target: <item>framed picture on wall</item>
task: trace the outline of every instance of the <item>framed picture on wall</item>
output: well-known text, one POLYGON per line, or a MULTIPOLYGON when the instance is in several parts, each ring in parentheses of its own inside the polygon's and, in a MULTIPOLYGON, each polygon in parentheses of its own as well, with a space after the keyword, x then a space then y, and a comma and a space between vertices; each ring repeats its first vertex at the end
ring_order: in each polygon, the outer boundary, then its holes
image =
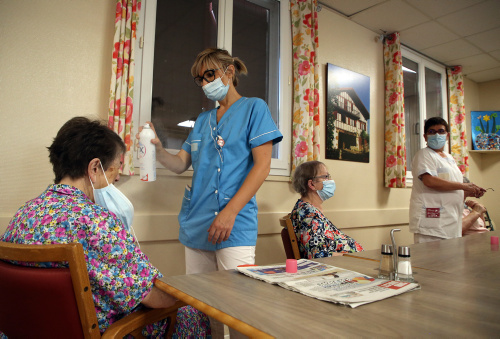
POLYGON ((327 64, 326 117, 326 136, 325 155, 326 159, 342 160, 369 163, 370 138, 370 77, 331 64, 327 64))
POLYGON ((472 138, 473 150, 500 150, 500 111, 471 111, 471 120, 472 138))

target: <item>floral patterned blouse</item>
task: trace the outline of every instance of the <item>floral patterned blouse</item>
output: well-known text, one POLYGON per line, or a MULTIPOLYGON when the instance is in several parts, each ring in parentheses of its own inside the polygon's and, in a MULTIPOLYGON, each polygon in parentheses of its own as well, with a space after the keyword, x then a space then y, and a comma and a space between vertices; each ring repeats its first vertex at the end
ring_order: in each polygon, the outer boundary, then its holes
MULTIPOLYGON (((29 201, 19 209, 12 219, 4 235, 0 236, 1 241, 30 244, 50 244, 79 242, 83 245, 100 331, 103 332, 111 323, 136 310, 142 300, 152 289, 155 278, 162 278, 161 274, 149 261, 146 255, 137 247, 131 234, 125 230, 119 218, 105 208, 93 203, 81 190, 67 185, 55 184, 50 186, 38 197, 29 201)), ((61 263, 22 263, 26 265, 33 265, 45 267, 58 267, 61 263)), ((148 326, 151 331, 159 330, 148 326)), ((158 326, 166 326, 166 323, 158 326)))
POLYGON ((300 199, 299 198, 291 214, 291 218, 294 229, 298 239, 299 250, 302 258, 306 258, 310 259, 314 258, 329 257, 335 252, 350 253, 363 251, 363 247, 353 239, 343 233, 332 224, 323 214, 323 213, 311 204, 300 199))

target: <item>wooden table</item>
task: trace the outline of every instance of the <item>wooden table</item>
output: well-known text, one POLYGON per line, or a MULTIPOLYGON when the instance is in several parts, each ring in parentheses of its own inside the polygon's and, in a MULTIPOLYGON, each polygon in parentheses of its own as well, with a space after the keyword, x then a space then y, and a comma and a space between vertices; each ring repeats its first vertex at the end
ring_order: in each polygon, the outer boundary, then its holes
MULTIPOLYGON (((415 277, 421 285, 421 289, 352 309, 348 307, 318 300, 248 277, 234 270, 181 276, 166 277, 156 283, 158 287, 243 333, 253 337, 301 338, 362 337, 498 337, 500 333, 500 291, 498 280, 500 273, 500 251, 491 251, 488 236, 486 245, 483 240, 463 238, 449 244, 442 244, 433 251, 416 250, 420 245, 412 245, 412 259, 416 261, 421 256, 421 263, 426 265, 424 269, 415 268, 415 277), (474 268, 466 262, 470 256, 481 266, 480 256, 486 257, 485 265, 474 268), (470 249, 461 243, 478 241, 478 248, 470 249), (444 255, 445 251, 454 251, 439 259, 432 261, 432 256, 444 255), (456 267, 445 265, 451 260, 456 267)), ((318 261, 373 276, 377 274, 378 261, 344 256, 320 259, 318 261)))
MULTIPOLYGON (((481 274, 488 270, 489 265, 499 264, 499 260, 500 254, 498 246, 490 246, 490 240, 491 236, 500 236, 500 231, 494 231, 458 238, 432 242, 409 245, 411 257, 412 267, 449 273, 466 274, 481 274)), ((380 260, 380 250, 372 250, 353 254, 347 254, 347 256, 375 260, 380 260)), ((500 269, 495 272, 500 275, 500 269)), ((406 246, 407 244, 396 244, 406 246)), ((396 238, 398 233, 395 233, 396 238)))

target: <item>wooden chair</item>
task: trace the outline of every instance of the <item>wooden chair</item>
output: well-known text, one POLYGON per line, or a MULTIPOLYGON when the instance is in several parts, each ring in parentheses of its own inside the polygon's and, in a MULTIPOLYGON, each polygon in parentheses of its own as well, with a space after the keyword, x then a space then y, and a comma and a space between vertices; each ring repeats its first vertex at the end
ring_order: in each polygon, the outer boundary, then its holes
MULTIPOLYGON (((0 242, 0 298, 1 302, 0 313, 0 331, 9 337, 42 338, 101 338, 100 334, 82 245, 78 243, 46 245, 31 245, 0 242), (16 265, 2 260, 29 262, 67 262, 70 268, 45 268, 16 265)), ((102 336, 102 338, 121 338, 128 333, 138 338, 142 337, 141 330, 145 325, 170 317, 169 336, 174 332, 177 309, 186 304, 179 302, 167 309, 145 309, 131 314, 110 325, 102 336)))
POLYGON ((299 259, 301 258, 299 250, 298 243, 297 239, 290 216, 290 214, 280 218, 280 224, 283 228, 281 234, 282 240, 287 258, 288 259, 299 259))

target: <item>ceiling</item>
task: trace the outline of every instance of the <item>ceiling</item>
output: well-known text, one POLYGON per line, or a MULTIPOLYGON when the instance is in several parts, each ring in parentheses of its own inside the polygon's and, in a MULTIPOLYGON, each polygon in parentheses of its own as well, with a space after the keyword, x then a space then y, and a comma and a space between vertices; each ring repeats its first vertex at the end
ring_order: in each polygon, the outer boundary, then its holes
POLYGON ((466 77, 478 83, 500 79, 500 0, 324 0, 319 0, 319 5, 334 11, 350 20, 373 31, 378 35, 398 31, 402 44, 425 55, 434 60, 448 66, 463 65, 463 72, 466 77))

